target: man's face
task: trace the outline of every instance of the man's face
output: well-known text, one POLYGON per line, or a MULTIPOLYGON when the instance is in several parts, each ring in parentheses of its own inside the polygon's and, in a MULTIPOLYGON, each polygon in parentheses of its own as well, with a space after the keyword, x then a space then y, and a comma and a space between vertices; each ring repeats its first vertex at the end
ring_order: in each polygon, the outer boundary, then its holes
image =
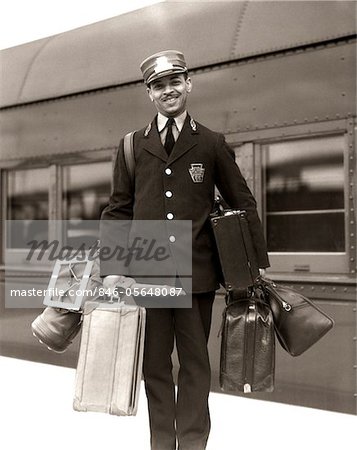
POLYGON ((185 110, 186 106, 187 97, 192 88, 192 83, 189 77, 185 78, 185 74, 173 74, 154 80, 147 89, 150 98, 156 107, 157 111, 168 117, 175 117, 181 114, 185 110))

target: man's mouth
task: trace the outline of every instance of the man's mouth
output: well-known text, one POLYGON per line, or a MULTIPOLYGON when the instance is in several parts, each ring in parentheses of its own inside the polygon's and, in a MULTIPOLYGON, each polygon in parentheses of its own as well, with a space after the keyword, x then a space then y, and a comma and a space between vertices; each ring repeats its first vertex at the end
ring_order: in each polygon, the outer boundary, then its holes
POLYGON ((164 99, 164 102, 171 104, 176 102, 176 101, 178 97, 166 97, 168 98, 164 99))

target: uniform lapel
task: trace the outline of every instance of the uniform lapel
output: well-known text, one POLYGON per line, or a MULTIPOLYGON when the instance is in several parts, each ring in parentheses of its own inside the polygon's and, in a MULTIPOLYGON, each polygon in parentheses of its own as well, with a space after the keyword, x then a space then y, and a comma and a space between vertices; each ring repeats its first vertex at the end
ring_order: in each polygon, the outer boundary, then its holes
POLYGON ((191 119, 189 115, 187 114, 184 125, 175 144, 171 153, 168 159, 168 162, 171 163, 177 160, 187 152, 197 145, 198 141, 198 133, 195 122, 191 119))
POLYGON ((159 158, 165 162, 167 162, 168 158, 166 151, 161 142, 156 123, 156 116, 151 123, 147 128, 144 134, 143 143, 143 148, 155 156, 159 158))
POLYGON ((196 124, 187 113, 184 125, 169 157, 168 156, 165 149, 162 144, 157 128, 156 121, 156 117, 146 129, 144 133, 143 142, 143 147, 144 149, 165 162, 173 163, 187 152, 197 145, 199 132, 196 127, 196 124))

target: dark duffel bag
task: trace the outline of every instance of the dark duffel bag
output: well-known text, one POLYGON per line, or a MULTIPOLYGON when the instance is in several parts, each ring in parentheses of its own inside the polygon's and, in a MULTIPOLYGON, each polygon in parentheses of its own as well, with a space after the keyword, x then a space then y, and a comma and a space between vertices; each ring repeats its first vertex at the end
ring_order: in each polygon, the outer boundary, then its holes
POLYGON ((242 294, 241 290, 236 296, 232 291, 227 293, 227 305, 223 313, 220 370, 220 387, 226 391, 241 391, 246 393, 258 391, 272 392, 274 388, 275 350, 275 344, 274 327, 271 309, 266 302, 262 293, 259 289, 255 289, 251 297, 239 298, 242 294))
POLYGON ((298 356, 307 350, 325 335, 333 326, 333 320, 309 299, 291 288, 277 285, 270 280, 262 279, 262 286, 266 296, 271 305, 277 338, 284 349, 292 356, 298 356))

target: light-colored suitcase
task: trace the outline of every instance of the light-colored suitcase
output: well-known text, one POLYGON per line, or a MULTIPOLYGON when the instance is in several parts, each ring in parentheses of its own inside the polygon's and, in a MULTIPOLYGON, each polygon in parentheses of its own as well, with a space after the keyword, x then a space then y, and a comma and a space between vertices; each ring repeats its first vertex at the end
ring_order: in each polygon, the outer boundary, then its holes
POLYGON ((137 411, 142 370, 145 327, 145 308, 134 305, 100 303, 89 301, 85 303, 80 350, 76 374, 75 394, 73 406, 76 411, 90 411, 103 412, 120 416, 135 415, 137 411))

